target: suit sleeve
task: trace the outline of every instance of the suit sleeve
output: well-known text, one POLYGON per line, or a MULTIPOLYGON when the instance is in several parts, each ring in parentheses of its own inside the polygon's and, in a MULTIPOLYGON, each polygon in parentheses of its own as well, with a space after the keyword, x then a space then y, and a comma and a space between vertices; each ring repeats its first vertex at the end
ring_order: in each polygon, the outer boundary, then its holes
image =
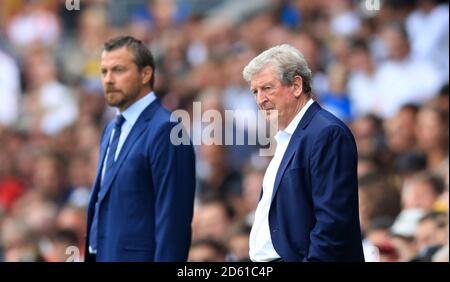
POLYGON ((177 124, 173 123, 167 123, 157 135, 155 142, 150 146, 153 148, 151 165, 153 174, 153 179, 155 190, 155 231, 156 247, 154 260, 157 262, 164 261, 186 261, 191 241, 191 224, 193 213, 193 208, 195 189, 195 157, 192 145, 173 145, 170 140, 170 135, 172 128, 177 124))
POLYGON ((357 152, 353 137, 342 128, 338 126, 333 126, 325 129, 318 137, 311 153, 310 164, 311 174, 312 198, 316 223, 310 235, 310 247, 307 255, 304 261, 335 261, 345 257, 344 253, 351 244, 349 241, 353 236, 348 236, 350 232, 358 232, 355 226, 359 226, 358 216, 357 175, 357 152))

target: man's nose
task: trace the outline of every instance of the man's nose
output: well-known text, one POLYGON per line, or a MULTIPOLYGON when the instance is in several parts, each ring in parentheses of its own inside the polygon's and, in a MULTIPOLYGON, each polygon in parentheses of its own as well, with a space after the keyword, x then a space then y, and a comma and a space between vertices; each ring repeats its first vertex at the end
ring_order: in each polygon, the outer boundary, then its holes
POLYGON ((110 73, 112 72, 108 72, 104 75, 103 80, 105 84, 112 84, 114 83, 114 79, 112 74, 110 73))
POLYGON ((258 90, 256 95, 257 103, 260 105, 264 104, 263 103, 267 101, 267 97, 262 91, 258 90))

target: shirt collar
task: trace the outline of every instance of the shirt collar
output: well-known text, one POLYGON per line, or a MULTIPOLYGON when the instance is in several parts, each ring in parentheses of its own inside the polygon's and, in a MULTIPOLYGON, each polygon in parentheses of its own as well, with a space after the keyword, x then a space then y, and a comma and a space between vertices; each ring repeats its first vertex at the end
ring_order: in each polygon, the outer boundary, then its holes
POLYGON ((144 110, 144 109, 152 103, 156 98, 156 96, 154 92, 153 91, 141 98, 137 101, 135 102, 129 107, 124 111, 121 113, 127 122, 128 122, 133 126, 136 122, 140 115, 144 110))
POLYGON ((309 107, 313 104, 314 100, 313 99, 309 99, 305 106, 300 110, 294 118, 283 131, 288 134, 291 135, 293 134, 301 120, 304 115, 309 107))

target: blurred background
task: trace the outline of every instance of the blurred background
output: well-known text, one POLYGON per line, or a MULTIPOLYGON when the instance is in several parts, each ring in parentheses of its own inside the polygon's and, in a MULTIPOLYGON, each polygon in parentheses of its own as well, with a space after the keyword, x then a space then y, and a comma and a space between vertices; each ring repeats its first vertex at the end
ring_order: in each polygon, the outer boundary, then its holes
MULTIPOLYGON (((99 71, 102 43, 115 35, 131 34, 146 43, 156 58, 156 92, 170 110, 183 109, 192 113, 192 102, 200 101, 203 109, 257 111, 255 101, 241 75, 243 67, 263 49, 287 42, 303 52, 313 72, 313 88, 315 99, 349 125, 356 139, 359 153, 358 175, 359 179, 360 214, 366 261, 449 261, 448 211, 449 203, 449 10, 448 1, 428 0, 407 1, 403 0, 364 1, 348 0, 128 0, 80 0, 79 10, 67 10, 65 0, 0 0, 0 261, 67 261, 66 247, 77 246, 83 255, 86 224, 86 208, 97 165, 99 136, 104 126, 116 112, 105 105, 99 71)), ((271 158, 258 156, 258 146, 238 146, 198 145, 196 149, 198 182, 193 223, 193 239, 188 261, 248 261, 248 238, 265 170, 271 158)), ((250 134, 254 127, 248 125, 241 129, 250 134)))

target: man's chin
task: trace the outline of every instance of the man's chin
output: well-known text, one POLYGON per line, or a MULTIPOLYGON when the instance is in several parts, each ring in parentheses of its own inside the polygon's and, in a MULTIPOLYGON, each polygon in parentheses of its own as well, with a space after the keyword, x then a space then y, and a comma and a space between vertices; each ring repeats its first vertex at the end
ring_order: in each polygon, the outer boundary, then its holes
POLYGON ((116 93, 106 93, 104 97, 105 97, 105 100, 108 105, 114 107, 118 106, 119 103, 120 105, 121 100, 117 95, 116 93))
POLYGON ((113 99, 106 99, 106 102, 109 106, 114 107, 121 108, 119 107, 123 104, 122 101, 120 101, 113 99))

